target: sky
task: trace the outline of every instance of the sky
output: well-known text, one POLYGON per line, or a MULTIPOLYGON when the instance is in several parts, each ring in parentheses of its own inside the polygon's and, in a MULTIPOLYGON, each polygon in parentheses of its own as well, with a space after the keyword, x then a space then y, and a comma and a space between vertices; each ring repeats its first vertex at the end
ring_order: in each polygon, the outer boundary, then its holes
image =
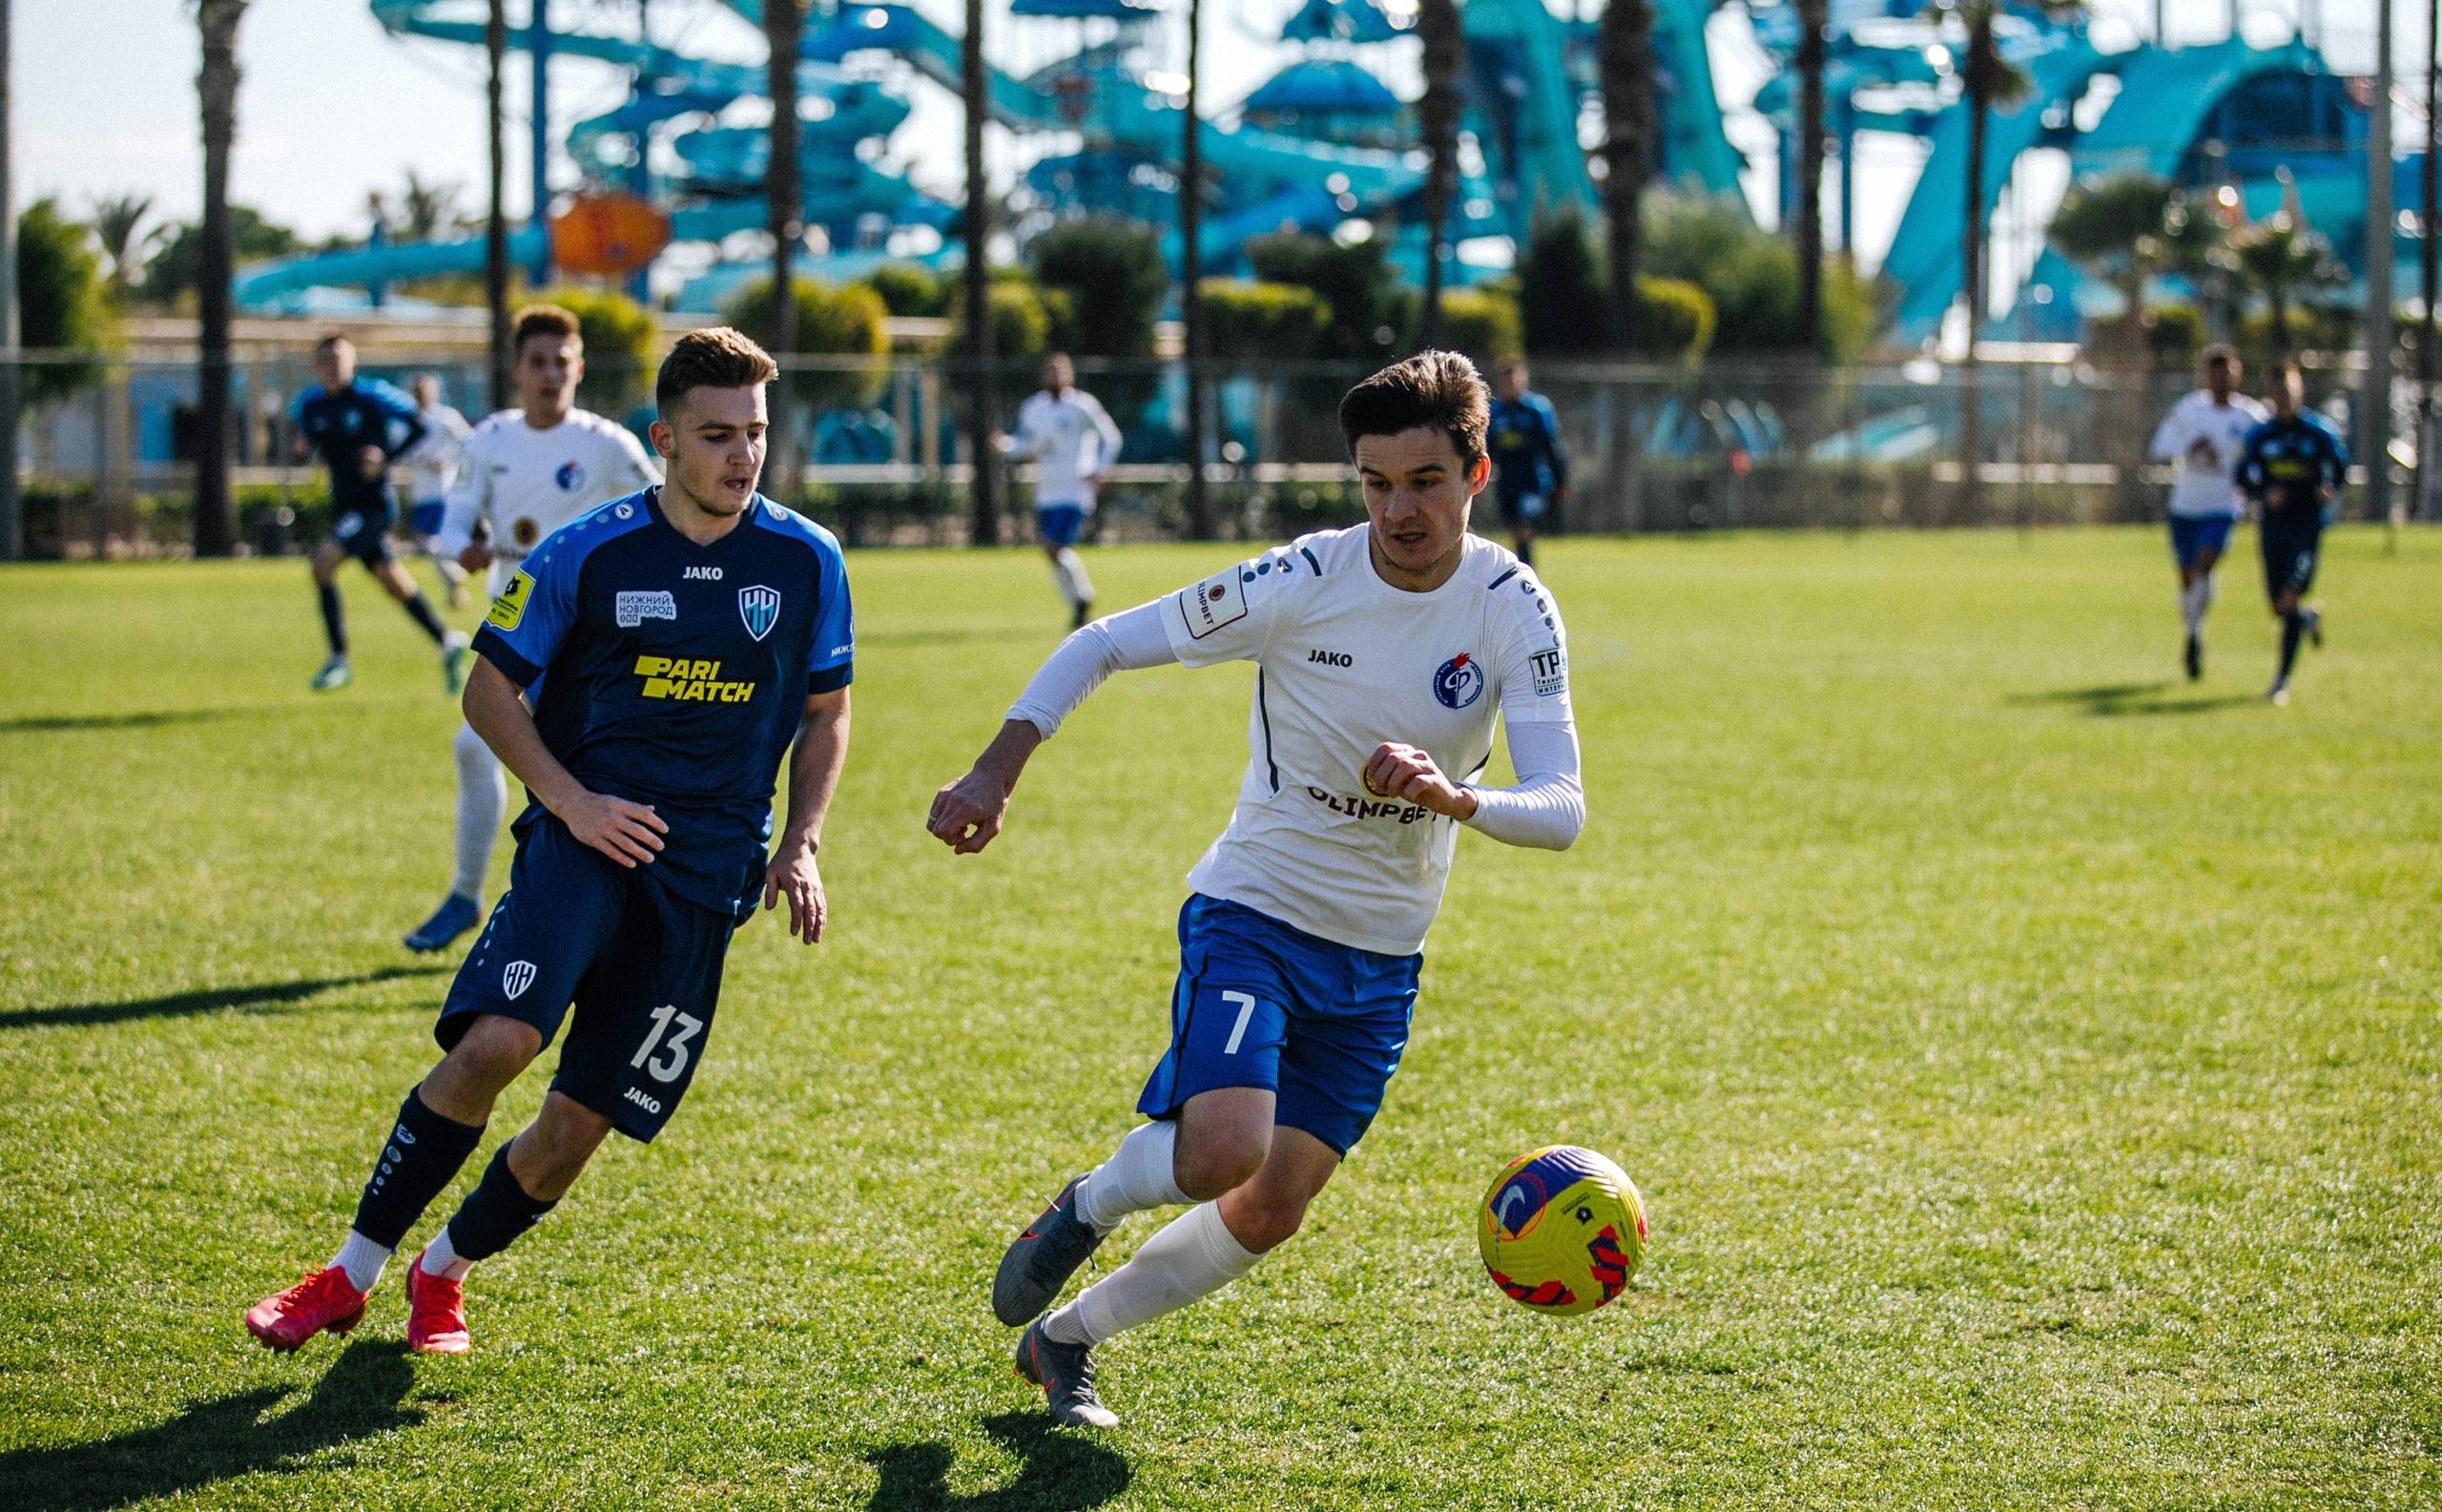
MULTIPOLYGON (((482 55, 478 49, 388 35, 362 0, 253 0, 240 31, 241 88, 232 197, 311 237, 363 234, 367 193, 395 191, 412 166, 426 179, 459 183, 472 210, 484 170, 482 55)), ((159 216, 189 219, 199 209, 201 166, 194 80, 200 56, 188 0, 16 0, 13 70, 18 202, 53 195, 81 216, 96 197, 133 192, 150 195, 159 216)), ((1205 94, 1227 105, 1266 77, 1284 56, 1258 44, 1262 30, 1287 14, 1293 0, 1208 7, 1205 94)), ((2280 0, 2246 7, 2248 34, 2264 42, 2294 26, 2297 3, 2314 7, 2335 66, 2371 69, 2372 0, 2280 0)), ((688 51, 752 63, 763 53, 757 30, 711 0, 652 0, 656 38, 688 51)), ((954 195, 960 179, 956 100, 920 82, 915 115, 895 140, 921 186, 954 195)), ((1890 137, 1861 149, 1861 248, 1872 259, 1892 233, 1918 155, 1913 142, 1890 137)), ((553 66, 554 120, 564 124, 608 108, 626 93, 616 73, 602 66, 566 58, 553 66)), ((507 195, 513 208, 528 202, 523 133, 528 105, 523 54, 511 53, 507 105, 519 135, 510 154, 507 195)), ((2212 40, 2225 31, 2225 0, 2166 0, 2173 40, 2212 40)), ((1715 16, 1717 81, 1730 102, 1752 93, 1752 64, 1721 39, 1739 25, 1728 14, 1715 16)), ((2424 6, 2402 0, 2393 35, 2404 78, 2424 57, 2424 6)), ((2151 22, 2152 0, 2096 0, 2097 12, 2126 34, 2151 22)), ((555 15, 632 14, 627 0, 560 0, 555 15)), ((952 0, 920 0, 920 8, 955 27, 952 0)), ((526 0, 510 0, 512 21, 525 15, 526 0)))

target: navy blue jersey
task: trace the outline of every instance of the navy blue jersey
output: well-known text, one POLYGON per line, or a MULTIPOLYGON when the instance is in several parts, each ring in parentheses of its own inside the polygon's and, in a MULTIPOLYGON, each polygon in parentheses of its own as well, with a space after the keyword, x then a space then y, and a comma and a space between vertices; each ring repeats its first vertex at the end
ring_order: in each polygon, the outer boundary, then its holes
POLYGON ((294 405, 294 422, 330 472, 334 506, 341 512, 360 510, 387 512, 387 495, 383 477, 365 478, 360 455, 366 445, 379 446, 389 461, 423 438, 426 429, 411 400, 387 383, 360 378, 340 389, 307 388, 294 405))
POLYGON ((2304 412, 2291 418, 2272 418, 2249 431, 2242 445, 2234 480, 2241 491, 2263 507, 2267 518, 2277 514, 2291 519, 2321 516, 2324 487, 2339 488, 2345 484, 2349 460, 2345 445, 2332 425, 2318 414, 2304 412))
POLYGON ((1513 401, 1496 397, 1491 403, 1487 439, 1499 497, 1512 501, 1526 495, 1548 495, 1567 481, 1567 464, 1555 409, 1543 396, 1528 390, 1513 401))
MULTIPOLYGON (((534 717, 547 749, 589 790, 652 805, 669 827, 662 853, 644 871, 689 901, 739 917, 751 912, 761 885, 776 775, 800 723, 806 696, 845 687, 852 677, 853 630, 844 564, 835 537, 816 524, 757 494, 730 534, 700 547, 667 523, 652 487, 599 507, 543 539, 508 582, 474 640, 475 650, 522 690, 541 679, 534 717)), ((531 801, 516 824, 521 835, 543 815, 531 801)))

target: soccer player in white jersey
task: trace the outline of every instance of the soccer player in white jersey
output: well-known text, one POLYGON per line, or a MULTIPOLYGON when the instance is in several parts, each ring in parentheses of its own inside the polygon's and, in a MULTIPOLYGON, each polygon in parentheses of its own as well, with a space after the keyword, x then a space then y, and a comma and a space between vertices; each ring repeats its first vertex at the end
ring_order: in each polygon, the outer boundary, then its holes
POLYGON ((1074 385, 1073 365, 1066 354, 1054 353, 1045 359, 1041 373, 1044 388, 1021 404, 1016 434, 995 435, 994 445, 1003 455, 1027 458, 1036 464, 1035 501, 1039 538, 1048 557, 1055 586, 1071 607, 1074 627, 1083 627, 1089 617, 1094 590, 1074 546, 1119 453, 1122 434, 1099 402, 1074 385))
POLYGON ((2240 360, 2231 346, 2217 344, 2206 349, 2200 362, 2204 387, 2183 397, 2163 418, 2148 449, 2155 461, 2176 461, 2178 467, 2168 501, 2171 544, 2180 585, 2179 600, 2185 634, 2183 664, 2192 681, 2203 675, 2202 625, 2215 592, 2215 570, 2243 505, 2234 475, 2246 435, 2268 417, 2263 404, 2237 392, 2242 376, 2240 360))
MULTIPOLYGON (((661 472, 633 435, 618 423, 572 406, 585 364, 576 317, 555 305, 535 305, 519 312, 514 327, 512 381, 522 407, 489 415, 469 437, 434 546, 470 570, 489 568, 488 595, 497 599, 530 549, 572 519, 604 503, 662 482, 661 472), (479 523, 487 531, 485 542, 474 539, 479 523)), ((438 952, 481 921, 485 876, 506 805, 506 783, 498 757, 471 727, 463 723, 452 743, 458 782, 454 877, 439 908, 402 942, 413 952, 438 952)))
POLYGON ((467 572, 451 555, 434 551, 433 543, 445 517, 446 498, 457 474, 460 458, 472 428, 458 410, 440 402, 439 379, 434 373, 423 373, 412 380, 411 392, 424 433, 397 459, 408 503, 409 532, 419 549, 430 555, 445 588, 450 608, 462 608, 467 572))
POLYGON ((1068 637, 1038 673, 970 772, 936 795, 927 828, 960 855, 983 850, 998 833, 1027 758, 1112 671, 1166 664, 1257 663, 1248 765, 1229 826, 1190 874, 1169 1044, 1136 1105, 1147 1117, 1101 1166, 1070 1183, 1009 1247, 994 1282, 993 1309, 1005 1325, 1027 1324, 1016 1359, 1062 1424, 1112 1425, 1093 1385, 1092 1346, 1223 1287, 1289 1237, 1376 1113, 1407 1040, 1425 935, 1439 903, 1461 826, 1513 845, 1565 849, 1584 822, 1562 623, 1548 591, 1508 549, 1468 532, 1470 505, 1487 482, 1487 388, 1464 357, 1432 350, 1377 373, 1349 392, 1338 410, 1368 509, 1364 526, 1306 536, 1154 602, 1093 623, 1068 637), (1130 1212, 1183 1203, 1195 1205, 1063 1309, 1045 1313, 1089 1253, 1130 1212), (1499 717, 1519 779, 1514 787, 1478 787, 1499 717))

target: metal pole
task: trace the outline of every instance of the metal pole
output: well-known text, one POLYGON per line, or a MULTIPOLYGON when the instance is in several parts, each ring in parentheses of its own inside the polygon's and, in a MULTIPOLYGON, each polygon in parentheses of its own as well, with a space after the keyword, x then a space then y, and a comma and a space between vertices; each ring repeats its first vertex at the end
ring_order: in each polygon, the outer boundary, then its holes
POLYGON ((2431 513, 2427 451, 2432 440, 2432 391, 2437 323, 2437 253, 2433 226, 2442 207, 2437 207, 2437 148, 2442 146, 2442 131, 2437 131, 2437 117, 2442 115, 2442 89, 2438 89, 2436 63, 2442 56, 2442 0, 2428 0, 2426 121, 2420 176, 2421 186, 2419 231, 2420 290, 2423 307, 2417 350, 2418 406, 2417 472, 2411 505, 2419 517, 2431 513))
POLYGON ((552 267, 548 233, 549 196, 548 180, 549 149, 548 64, 550 45, 548 0, 532 0, 528 44, 532 65, 530 116, 531 222, 540 235, 530 272, 532 284, 537 290, 550 281, 552 267))
POLYGON ((506 140, 502 100, 507 39, 506 0, 490 0, 486 26, 487 205, 486 227, 486 284, 489 321, 488 400, 493 410, 507 408, 510 402, 507 229, 505 202, 506 140))
MULTIPOLYGON (((1203 323, 1200 308, 1201 260, 1200 257, 1202 169, 1199 105, 1201 0, 1189 0, 1186 95, 1181 151, 1180 222, 1182 237, 1181 270, 1181 314, 1183 322, 1186 391, 1184 440, 1187 466, 1185 503, 1191 536, 1208 540, 1213 532, 1205 479, 1206 434, 1203 323)), ((1428 257, 1435 256, 1436 234, 1428 227, 1428 257)))
POLYGON ((23 526, 17 453, 19 397, 18 351, 20 332, 16 295, 17 248, 12 163, 12 98, 10 51, 11 0, 0 0, 0 560, 14 561, 24 556, 23 526))
POLYGON ((2371 518, 2391 521, 2389 452, 2391 430, 2392 349, 2394 344, 2392 297, 2394 201, 2391 154, 2393 81, 2392 0, 2377 0, 2376 89, 2370 113, 2368 209, 2365 233, 2367 307, 2365 319, 2367 363, 2360 427, 2368 471, 2367 507, 2371 518))

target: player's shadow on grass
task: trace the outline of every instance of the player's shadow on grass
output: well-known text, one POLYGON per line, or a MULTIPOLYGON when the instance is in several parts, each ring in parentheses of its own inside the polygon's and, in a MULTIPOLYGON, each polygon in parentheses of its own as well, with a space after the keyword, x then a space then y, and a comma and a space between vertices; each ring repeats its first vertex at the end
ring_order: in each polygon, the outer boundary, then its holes
POLYGON ((1131 1468, 1116 1451, 1090 1436, 1057 1432, 1048 1418, 1039 1412, 1007 1414, 983 1420, 983 1430, 1023 1460, 1017 1477, 1004 1486, 972 1494, 953 1495, 946 1485, 954 1456, 950 1446, 937 1441, 893 1446, 865 1456, 879 1469, 879 1480, 867 1512, 1083 1512, 1115 1499, 1131 1482, 1131 1468))
POLYGON ((137 730, 170 725, 209 722, 235 718, 255 717, 277 711, 269 709, 240 708, 211 708, 191 710, 156 711, 88 715, 37 715, 0 720, 0 734, 137 730))
POLYGON ((2174 684, 2163 681, 2092 686, 2013 695, 2006 701, 2019 707, 2063 704, 2076 706, 2090 716, 2110 717, 2133 715, 2193 715, 2257 703, 2257 697, 2234 694, 2176 697, 2163 696, 2174 684))
POLYGON ((257 1009, 292 1004, 336 988, 364 985, 401 978, 435 975, 448 968, 442 965, 394 965, 350 977, 301 980, 225 988, 205 989, 116 1003, 92 1003, 0 1011, 0 1031, 45 1026, 103 1025, 145 1019, 180 1017, 232 1008, 257 1009))
POLYGON ((350 1345, 295 1409, 270 1416, 297 1388, 268 1386, 192 1403, 162 1423, 87 1443, 14 1450, 0 1454, 0 1505, 24 1512, 86 1512, 194 1492, 225 1480, 259 1472, 296 1472, 310 1457, 335 1446, 423 1422, 424 1410, 404 1403, 414 1379, 404 1344, 396 1340, 350 1345))

